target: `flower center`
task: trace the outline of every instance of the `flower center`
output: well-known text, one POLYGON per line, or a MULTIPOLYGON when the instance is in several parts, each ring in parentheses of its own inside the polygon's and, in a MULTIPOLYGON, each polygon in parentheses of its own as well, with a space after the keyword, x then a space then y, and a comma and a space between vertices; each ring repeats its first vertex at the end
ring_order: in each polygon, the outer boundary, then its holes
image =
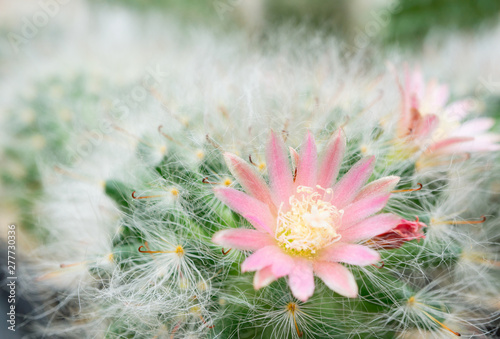
POLYGON ((344 211, 338 209, 330 203, 332 196, 332 190, 317 186, 318 190, 304 186, 298 186, 296 190, 296 194, 291 196, 289 200, 290 208, 284 213, 281 205, 278 214, 277 224, 275 236, 280 245, 280 247, 291 254, 309 257, 314 256, 318 250, 328 246, 339 240, 342 237, 335 231, 340 225, 344 211))

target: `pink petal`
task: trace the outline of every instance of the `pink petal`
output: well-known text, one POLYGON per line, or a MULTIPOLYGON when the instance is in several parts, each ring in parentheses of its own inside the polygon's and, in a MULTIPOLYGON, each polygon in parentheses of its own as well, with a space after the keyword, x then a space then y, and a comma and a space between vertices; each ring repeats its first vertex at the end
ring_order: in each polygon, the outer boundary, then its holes
POLYGON ((335 135, 331 139, 322 158, 321 164, 319 168, 317 176, 318 176, 317 184, 324 188, 330 188, 338 175, 339 171, 345 151, 346 143, 340 128, 335 135))
POLYGON ((457 101, 450 104, 446 107, 443 113, 446 116, 454 119, 457 121, 463 120, 472 110, 474 107, 474 101, 470 99, 465 99, 463 100, 457 101))
POLYGON ((344 263, 361 266, 364 266, 376 263, 380 260, 380 256, 378 252, 371 249, 365 246, 354 244, 341 243, 337 243, 321 251, 320 257, 320 261, 342 262, 344 263))
POLYGON ((293 268, 295 264, 294 260, 289 256, 282 252, 280 248, 276 246, 267 246, 258 250, 247 258, 242 264, 241 267, 242 272, 253 271, 257 271, 269 266, 271 266, 272 274, 278 278, 287 275, 293 268))
POLYGON ((407 242, 413 240, 426 238, 422 229, 428 226, 421 222, 417 220, 413 221, 402 219, 400 221, 396 226, 389 230, 370 239, 370 244, 378 249, 395 249, 399 248, 407 242))
POLYGON ((390 194, 384 193, 383 194, 373 195, 353 203, 344 208, 344 214, 342 218, 342 226, 347 228, 352 225, 359 222, 376 213, 383 209, 390 197, 390 194))
POLYGON ((253 283, 256 290, 267 286, 278 278, 272 274, 272 270, 270 266, 268 266, 256 272, 254 278, 253 283))
POLYGON ((224 247, 231 248, 235 248, 241 250, 257 250, 263 247, 268 246, 274 245, 275 241, 268 233, 264 233, 259 231, 247 229, 229 229, 220 231, 214 234, 212 241, 216 244, 224 247))
POLYGON ((441 85, 436 81, 432 81, 428 83, 426 91, 426 101, 429 101, 425 104, 434 112, 439 111, 444 107, 447 102, 449 98, 449 89, 447 85, 441 85))
POLYGON ((472 140, 452 144, 445 147, 442 147, 435 151, 435 153, 442 154, 450 154, 470 152, 481 152, 496 151, 500 150, 500 145, 495 143, 500 142, 500 135, 487 133, 480 135, 472 140))
POLYGON ((333 197, 332 204, 338 208, 342 208, 351 202, 372 173, 376 157, 372 156, 360 160, 345 174, 339 182, 333 186, 333 197))
POLYGON ((363 221, 348 228, 344 229, 340 229, 339 232, 342 236, 341 241, 348 242, 353 242, 362 240, 369 239, 380 234, 382 234, 396 227, 401 220, 401 218, 393 214, 388 213, 377 215, 363 221))
POLYGON ((374 181, 365 186, 358 194, 354 200, 354 202, 358 201, 371 195, 374 195, 382 193, 388 193, 393 190, 401 178, 397 176, 388 176, 374 181))
POLYGON ((394 65, 390 63, 387 64, 389 70, 395 78, 401 97, 401 107, 400 118, 398 124, 398 136, 402 137, 406 136, 409 127, 411 123, 411 115, 410 98, 408 82, 409 82, 408 68, 405 64, 404 71, 404 84, 401 83, 399 76, 394 65))
POLYGON ((451 136, 458 137, 465 137, 469 136, 473 137, 477 136, 482 133, 487 131, 495 124, 495 120, 491 118, 477 118, 464 123, 458 128, 451 133, 451 136))
POLYGON ((327 287, 343 296, 351 298, 357 297, 358 288, 354 277, 352 273, 345 267, 340 264, 336 263, 326 262, 314 262, 314 271, 317 276, 325 283, 327 287))
POLYGON ((219 187, 214 189, 215 196, 234 211, 242 215, 257 229, 265 232, 272 233, 276 224, 276 220, 271 213, 268 206, 262 202, 239 191, 232 188, 219 187), (255 222, 255 219, 259 220, 260 222, 255 222))
POLYGON ((243 214, 245 215, 241 215, 252 224, 256 229, 267 232, 269 234, 274 234, 274 228, 276 224, 276 220, 272 225, 265 223, 257 217, 253 216, 255 215, 243 214))
POLYGON ((448 138, 440 141, 433 144, 429 147, 426 150, 427 153, 431 153, 433 152, 440 151, 440 149, 444 149, 450 146, 463 143, 465 142, 474 140, 474 138, 472 137, 451 137, 453 138, 448 138))
POLYGON ((290 288, 294 297, 304 302, 308 299, 313 295, 315 286, 313 272, 312 263, 307 260, 298 258, 295 261, 295 266, 289 274, 289 282, 290 288))
POLYGON ((473 140, 472 142, 482 143, 480 144, 487 143, 495 143, 500 141, 500 134, 490 133, 485 133, 474 138, 474 142, 473 140))
POLYGON ((405 73, 406 77, 406 89, 409 93, 412 100, 412 107, 418 109, 420 105, 420 102, 423 98, 425 94, 425 83, 423 75, 421 71, 417 67, 410 75, 407 69, 405 73))
POLYGON ((419 111, 415 108, 410 108, 408 111, 401 115, 405 117, 404 124, 401 118, 400 123, 398 130, 398 137, 404 139, 402 138, 412 137, 414 140, 419 135, 415 132, 418 132, 418 127, 421 123, 422 119, 422 116, 419 111))
POLYGON ((305 143, 301 150, 297 167, 297 174, 295 184, 297 186, 304 186, 313 187, 316 183, 317 159, 317 154, 315 141, 313 135, 309 132, 308 132, 305 143))
POLYGON ((414 131, 412 131, 412 135, 417 139, 422 140, 427 138, 430 137, 439 124, 439 117, 433 114, 428 114, 421 118, 416 125, 414 131))
POLYGON ((248 194, 269 205, 270 209, 275 209, 275 206, 272 200, 271 194, 267 185, 261 176, 256 171, 253 166, 250 165, 239 157, 231 153, 227 152, 223 155, 227 165, 232 174, 248 194))
POLYGON ((291 196, 292 190, 293 179, 288 160, 283 143, 280 139, 277 138, 274 132, 272 131, 266 154, 268 170, 271 186, 274 197, 275 204, 278 208, 283 201, 284 206, 288 206, 289 197, 291 196))

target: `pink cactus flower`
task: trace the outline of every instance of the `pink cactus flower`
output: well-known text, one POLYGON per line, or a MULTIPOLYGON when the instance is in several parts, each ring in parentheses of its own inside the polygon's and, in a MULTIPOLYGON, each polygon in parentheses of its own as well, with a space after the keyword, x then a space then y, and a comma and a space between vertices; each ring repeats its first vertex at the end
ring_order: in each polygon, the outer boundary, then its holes
POLYGON ((400 177, 392 176, 382 178, 365 185, 372 173, 375 161, 375 157, 368 157, 360 160, 336 183, 346 145, 340 129, 329 142, 320 161, 318 161, 315 141, 311 133, 308 134, 299 154, 292 152, 297 168, 295 177, 292 173, 284 144, 272 132, 266 153, 269 182, 269 186, 251 165, 232 153, 225 153, 225 160, 231 172, 247 194, 232 188, 214 188, 216 196, 234 211, 242 215, 254 226, 256 230, 239 228, 220 231, 213 236, 214 243, 227 248, 254 251, 242 264, 242 272, 255 271, 254 287, 258 289, 266 286, 278 278, 288 276, 288 282, 294 297, 305 302, 314 292, 314 274, 318 277, 331 289, 344 296, 356 298, 358 289, 353 274, 342 263, 363 266, 378 262, 380 257, 377 251, 357 243, 393 229, 400 222, 401 218, 389 213, 374 215, 385 207, 392 191, 400 177))
POLYGON ((418 220, 417 216, 416 221, 412 221, 401 219, 400 223, 393 229, 378 235, 370 240, 371 244, 378 248, 389 249, 396 249, 401 247, 405 243, 412 240, 426 238, 422 230, 426 225, 418 220))
POLYGON ((448 103, 449 95, 448 86, 439 84, 435 80, 425 84, 422 73, 416 70, 411 73, 406 68, 405 73, 405 82, 400 88, 402 96, 402 104, 401 115, 398 127, 398 137, 411 149, 408 151, 424 150, 424 156, 474 152, 495 151, 500 149, 500 145, 496 143, 500 140, 500 135, 486 132, 494 125, 494 119, 488 118, 477 118, 462 122, 470 114, 474 103, 470 100, 464 100, 448 103))

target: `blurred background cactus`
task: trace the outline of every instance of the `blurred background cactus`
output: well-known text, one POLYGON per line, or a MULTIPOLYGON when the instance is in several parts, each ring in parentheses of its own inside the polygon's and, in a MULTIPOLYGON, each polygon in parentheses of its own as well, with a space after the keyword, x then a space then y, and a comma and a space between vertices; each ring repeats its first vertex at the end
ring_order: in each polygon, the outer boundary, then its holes
MULTIPOLYGON (((7 239, 7 224, 17 224, 17 306, 26 301, 32 309, 18 307, 17 331, 28 337, 96 338, 435 338, 462 337, 492 338, 499 337, 499 165, 497 147, 500 124, 500 73, 498 69, 499 8, 496 1, 434 1, 402 2, 380 1, 145 1, 50 1, 21 4, 0 1, 0 47, 1 148, 2 238, 7 239), (269 165, 265 150, 272 129, 287 146, 300 153, 307 130, 313 132, 319 152, 325 149, 332 135, 340 129, 346 140, 346 151, 339 175, 341 179, 360 158, 375 155, 375 167, 368 183, 387 176, 402 177, 382 211, 405 220, 387 233, 360 242, 380 253, 380 262, 365 266, 345 265, 353 273, 358 289, 358 298, 346 298, 316 277, 314 294, 306 302, 296 298, 289 287, 289 278, 283 277, 256 291, 253 272, 241 273, 241 264, 253 252, 218 246, 211 239, 218 230, 253 228, 251 223, 216 198, 214 187, 245 188, 224 161, 224 151, 239 155, 268 183, 269 165), (408 87, 405 69, 421 69, 424 81, 408 87), (428 113, 423 106, 444 97, 436 83, 447 84, 450 96, 428 113), (448 115, 450 103, 470 102, 465 115, 448 115), (411 98, 411 120, 402 123, 404 97, 411 98), (431 94, 416 106, 415 98, 425 82, 431 94), (480 140, 489 147, 487 153, 465 143, 480 140)), ((289 160, 294 169, 297 159, 292 151, 289 160)), ((15 337, 13 332, 6 330, 5 338, 15 337)))

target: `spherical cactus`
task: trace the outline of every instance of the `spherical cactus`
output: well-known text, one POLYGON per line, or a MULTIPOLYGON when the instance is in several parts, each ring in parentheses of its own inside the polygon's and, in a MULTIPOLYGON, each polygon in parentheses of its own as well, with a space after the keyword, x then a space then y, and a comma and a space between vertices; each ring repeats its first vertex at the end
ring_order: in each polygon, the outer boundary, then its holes
POLYGON ((388 66, 376 57, 370 65, 361 55, 346 60, 331 39, 299 44, 277 36, 267 48, 249 47, 243 52, 241 41, 204 34, 188 47, 179 41, 172 43, 178 53, 167 53, 160 77, 143 77, 128 92, 130 100, 108 100, 104 115, 88 113, 89 128, 81 129, 61 122, 68 117, 56 115, 47 141, 49 149, 62 152, 29 165, 37 170, 37 189, 28 200, 34 216, 31 223, 41 240, 27 256, 20 277, 27 294, 42 301, 34 314, 42 318, 38 330, 48 336, 126 338, 406 338, 489 337, 499 319, 498 204, 499 135, 490 132, 494 120, 475 116, 470 99, 448 100, 450 88, 424 79, 423 74, 397 62, 388 66), (297 53, 297 46, 309 52, 297 53))

